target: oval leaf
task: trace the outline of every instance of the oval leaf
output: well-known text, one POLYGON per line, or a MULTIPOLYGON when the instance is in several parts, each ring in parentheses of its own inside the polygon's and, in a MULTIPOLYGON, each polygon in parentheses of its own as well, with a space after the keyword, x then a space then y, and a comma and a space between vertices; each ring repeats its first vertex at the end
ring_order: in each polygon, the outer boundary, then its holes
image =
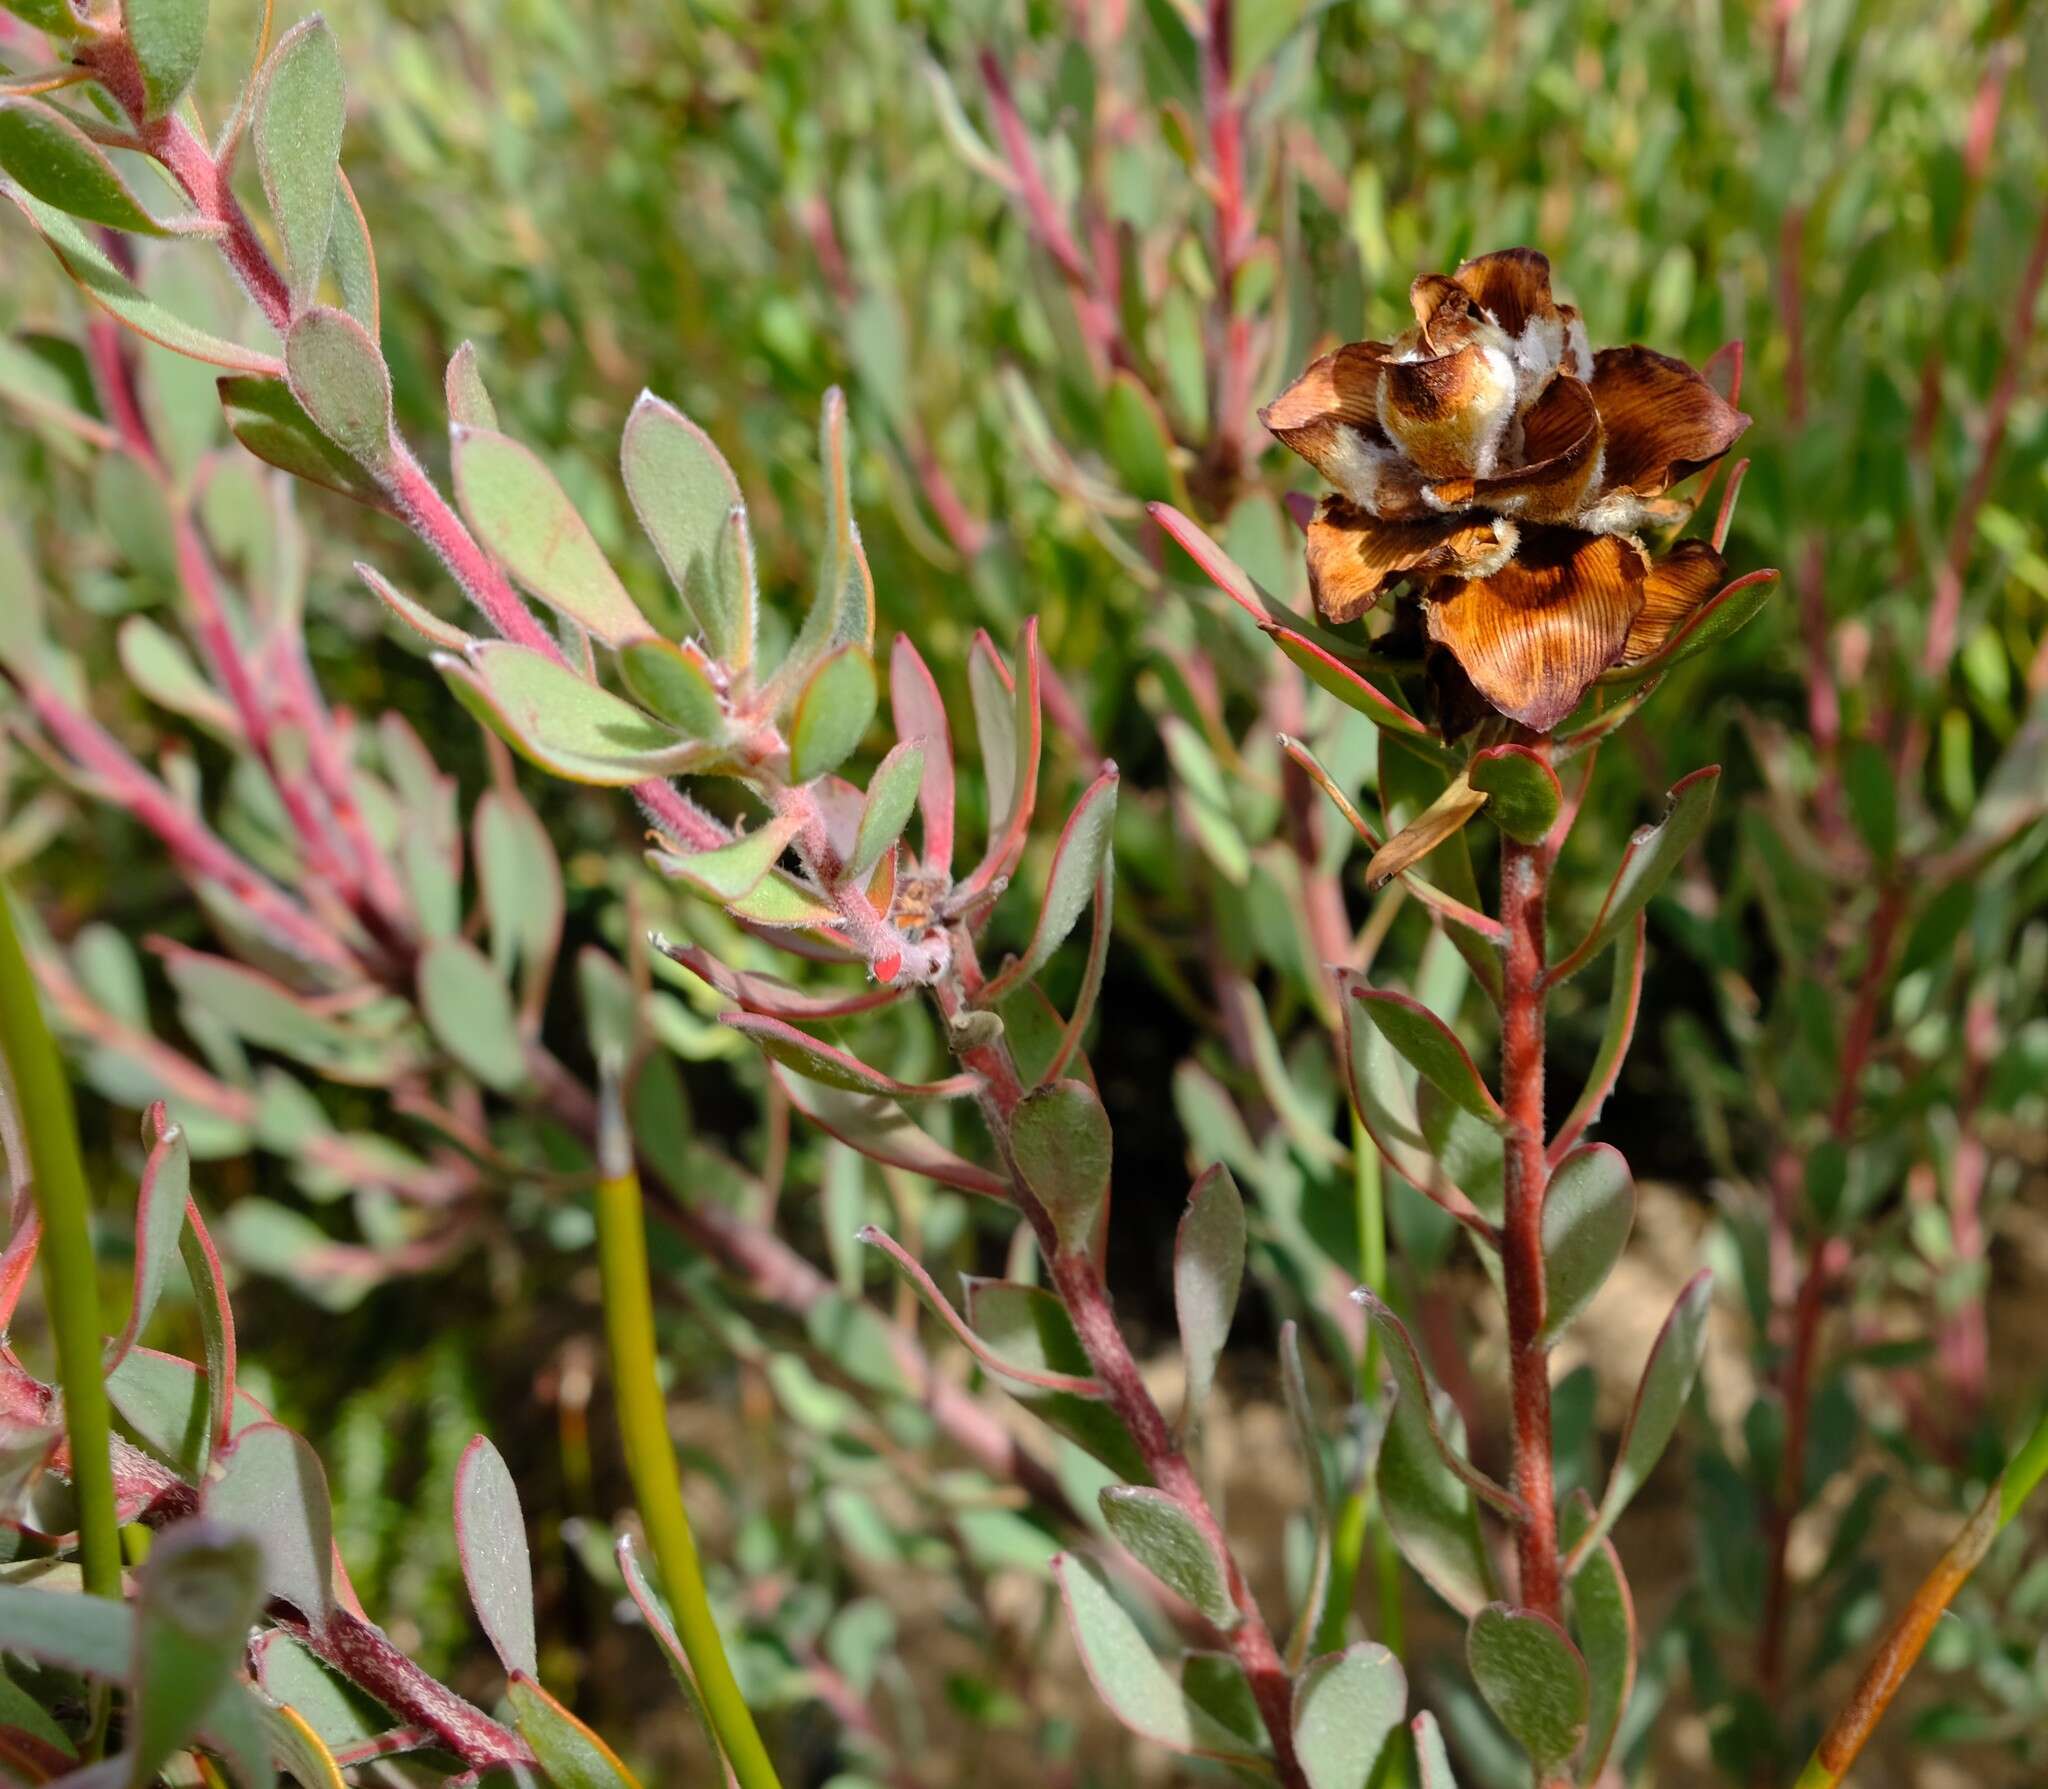
POLYGON ((917 803, 924 778, 926 747, 921 740, 904 740, 893 748, 877 768, 867 790, 848 870, 850 880, 863 882, 900 838, 917 803))
POLYGON ((708 759, 708 751, 542 653, 504 642, 483 642, 464 659, 437 653, 434 661, 461 700, 533 762, 567 780, 619 787, 695 767, 708 759))
POLYGON ((1689 775, 1671 789, 1666 815, 1657 824, 1638 830, 1628 845, 1594 923, 1581 943, 1551 971, 1550 980, 1561 981, 1578 970, 1609 944, 1635 919, 1674 871, 1705 826, 1711 811, 1720 773, 1719 766, 1707 766, 1689 775))
POLYGON ((1080 799, 1061 832, 1048 878, 1046 896, 1029 946, 1023 954, 996 976, 977 998, 980 1005, 992 1004, 1039 973, 1094 899, 1111 854, 1119 776, 1115 765, 1110 763, 1080 799))
POLYGON ((1217 1627, 1228 1632, 1242 1619, 1231 1597, 1223 1561, 1181 1504, 1165 1493, 1150 1487, 1108 1486, 1099 1493, 1099 1508, 1112 1535, 1138 1562, 1217 1627))
POLYGON ((907 635, 899 634, 892 645, 890 669, 892 716, 899 740, 923 743, 924 772, 918 798, 923 830, 922 861, 928 869, 950 873, 953 853, 955 812, 954 763, 950 724, 933 676, 907 635))
POLYGON ((531 1561, 518 1492, 508 1468, 495 1446, 481 1434, 472 1439, 459 1462, 455 1487, 455 1533, 462 1571, 475 1611, 507 1673, 532 1675, 538 1670, 531 1561))
MULTIPOLYGON (((1631 1592, 1612 1542, 1604 1538, 1592 1549, 1571 1585, 1571 1611, 1574 1631, 1588 1670, 1590 1689, 1588 1733, 1580 1766, 1580 1781, 1596 1784, 1603 1773, 1634 1685, 1637 1654, 1637 1625, 1631 1592)), ((1595 1518, 1590 1499, 1581 1490, 1563 1510, 1559 1536, 1573 1546, 1595 1518)))
POLYGON ((790 780, 801 785, 834 770, 854 752, 874 716, 878 700, 877 680, 872 660, 861 646, 848 645, 830 654, 816 668, 799 694, 789 727, 790 780))
POLYGON ((1458 1789, 1442 1734, 1434 1715, 1425 1710, 1410 1723, 1414 1742, 1420 1789, 1458 1789))
POLYGON ((1102 1700, 1124 1725, 1140 1735, 1179 1753, 1224 1758, 1256 1757, 1248 1742, 1196 1704, 1151 1650, 1133 1619, 1117 1602, 1098 1566, 1070 1554, 1054 1559, 1053 1570, 1084 1665, 1102 1700))
POLYGON ((1675 1430, 1704 1355, 1712 1286, 1711 1270, 1702 1270, 1683 1289, 1651 1349, 1598 1513, 1589 1535, 1572 1551, 1579 1560, 1605 1535, 1647 1478, 1675 1430))
POLYGON ((1213 1386, 1216 1366, 1227 1339, 1240 1293, 1246 1257, 1246 1222, 1242 1196, 1227 1168, 1216 1163, 1195 1181, 1176 1233, 1174 1257, 1174 1290, 1177 1321, 1187 1375, 1187 1406, 1198 1413, 1213 1386))
POLYGON ((316 428, 352 461, 375 474, 393 465, 395 455, 390 377, 381 353, 364 327, 346 312, 316 306, 297 318, 286 336, 285 358, 291 390, 316 428))
POLYGON ((621 443, 621 467, 627 491, 639 519, 715 659, 738 670, 751 658, 753 619, 752 557, 742 494, 730 467, 706 433, 671 405, 644 391, 628 420, 621 443))
POLYGON ((636 1779, 602 1738, 563 1707, 527 1673, 513 1674, 507 1693, 516 1724, 554 1789, 640 1789, 636 1779))
POLYGON ((253 145, 260 176, 277 230, 294 316, 310 303, 324 269, 337 194, 336 181, 345 113, 345 79, 339 45, 324 18, 316 14, 292 29, 278 43, 257 77, 253 111, 253 145))
POLYGON ((1495 1603, 1478 1612, 1467 1631, 1467 1658, 1476 1686, 1503 1726, 1530 1757, 1541 1779, 1565 1766, 1585 1736, 1589 1717, 1589 1684, 1586 1663, 1557 1624, 1536 1611, 1495 1603))
POLYGON ((725 708, 708 664, 696 649, 653 636, 628 642, 619 653, 620 672, 629 692, 649 710, 693 739, 719 739, 725 728, 725 708))
POLYGON ((1552 1173, 1541 1214, 1546 1316, 1538 1339, 1546 1345, 1555 1341, 1592 1301, 1624 1251, 1632 1227, 1636 1203, 1635 1186, 1626 1161, 1611 1145, 1595 1144, 1572 1153, 1552 1173))
POLYGON ((1354 983, 1349 991, 1393 1047, 1444 1096, 1474 1116, 1496 1125, 1505 1124, 1505 1115, 1480 1076, 1463 1044, 1427 1006, 1410 996, 1354 983))
POLYGON ((1384 1645, 1362 1643, 1312 1661, 1297 1681, 1293 1699, 1293 1732, 1297 1756, 1311 1789, 1366 1789, 1391 1736, 1404 1722, 1408 1684, 1400 1662, 1384 1645))
POLYGON ((507 1094, 524 1085, 528 1077, 522 1032, 512 993, 497 969, 477 947, 461 936, 442 936, 431 941, 420 955, 417 983, 421 1014, 435 1037, 448 1054, 484 1086, 507 1094))
POLYGON ((371 507, 388 507, 382 491, 355 460, 341 450, 315 423, 284 380, 231 374, 216 381, 224 416, 231 433, 255 457, 296 477, 337 492, 371 507))
POLYGON ((263 1551, 265 1593, 289 1603, 309 1620, 318 1623, 333 1607, 332 1576, 333 1552, 331 1507, 324 1472, 309 1442, 272 1421, 242 1429, 224 1456, 223 1474, 204 1489, 204 1513, 217 1523, 253 1534, 263 1551))
POLYGON ((144 88, 145 118, 156 119, 168 113, 188 87, 199 66, 205 40, 209 0, 122 0, 121 11, 125 34, 134 52, 144 88))
POLYGON ((1086 1250, 1093 1235, 1096 1221, 1109 1192, 1113 1142, 1109 1120, 1098 1096, 1084 1081, 1064 1080, 1034 1091, 1018 1104, 1012 1116, 1010 1142, 1017 1166, 1029 1188, 1049 1213, 1063 1250, 1086 1250))
POLYGON ((803 823, 800 813, 777 816, 727 844, 706 851, 687 854, 655 853, 654 863, 665 874, 684 883, 696 893, 725 905, 745 897, 768 876, 803 823))
POLYGON ((530 449, 495 430, 457 425, 451 433, 454 479, 459 505, 481 542, 525 588, 558 613, 611 647, 654 633, 554 476, 530 449))
POLYGON ((202 1521, 185 1521, 166 1529, 154 1542, 139 1579, 131 1703, 123 1755, 133 1783, 150 1783, 171 1754, 187 1744, 237 1672, 248 1633, 264 1597, 264 1557, 255 1540, 202 1521))
POLYGON ((61 112, 33 97, 0 97, 0 167, 27 192, 80 220, 128 232, 157 236, 168 233, 132 193, 103 150, 61 112))
POLYGON ((1144 1460, 1120 1418, 1107 1404, 1063 1391, 1043 1390, 1029 1381, 1053 1375, 1076 1380, 1091 1377, 1093 1367, 1064 1306, 1050 1291, 1006 1281, 970 1280, 964 1281, 966 1321, 991 1352, 1007 1363, 1001 1382, 1005 1392, 1126 1482, 1141 1484, 1151 1482, 1144 1460))
POLYGON ((898 1099, 958 1097, 970 1092, 979 1084, 976 1075, 962 1074, 931 1083, 907 1083, 882 1073, 844 1051, 825 1044, 784 1021, 753 1013, 726 1013, 720 1022, 750 1038, 765 1054, 794 1073, 840 1091, 898 1099))
POLYGON ((1506 744, 1475 752, 1466 774, 1470 787, 1488 797, 1486 813, 1509 837, 1528 845, 1543 840, 1563 809, 1563 790, 1551 766, 1526 746, 1506 744))

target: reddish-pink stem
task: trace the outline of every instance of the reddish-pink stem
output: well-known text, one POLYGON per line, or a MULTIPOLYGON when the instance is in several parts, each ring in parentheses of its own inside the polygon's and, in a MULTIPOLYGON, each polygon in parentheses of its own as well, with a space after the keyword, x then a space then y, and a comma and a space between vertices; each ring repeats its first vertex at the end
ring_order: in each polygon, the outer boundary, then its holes
POLYGON ((1520 844, 1504 835, 1501 842, 1501 920, 1506 932, 1502 986, 1501 1101, 1506 1116, 1504 1206, 1501 1253, 1508 1315, 1513 1439, 1512 1487, 1526 1509, 1516 1528, 1521 1603, 1556 1620, 1562 1620, 1562 1576, 1557 1552, 1548 1349, 1541 1336, 1545 1315, 1542 1209, 1548 1181, 1544 1142, 1545 918, 1549 862, 1544 846, 1520 844))

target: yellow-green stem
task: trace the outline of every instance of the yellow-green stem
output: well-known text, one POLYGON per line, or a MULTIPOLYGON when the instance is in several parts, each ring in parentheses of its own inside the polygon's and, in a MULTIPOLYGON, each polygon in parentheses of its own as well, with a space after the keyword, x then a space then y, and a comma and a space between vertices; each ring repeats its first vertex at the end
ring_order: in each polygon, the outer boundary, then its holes
POLYGON ((1796 1781, 1795 1789, 1832 1789, 1843 1780, 1912 1669, 1945 1609, 1987 1552, 1993 1540, 2015 1516, 2048 1472, 2048 1412, 2044 1412, 2030 1435, 1878 1645, 1858 1685, 1796 1781))
POLYGON ((89 1203, 68 1082, 19 938, 8 897, 0 890, 0 1044, 18 1110, 41 1228, 40 1268, 56 1346, 79 1527, 84 1586, 88 1593, 117 1599, 121 1596, 122 1558, 109 1446, 110 1417, 102 1370, 103 1347, 89 1203))
POLYGON ((780 1789, 775 1771, 735 1679, 710 1607, 656 1373, 657 1358, 640 1183, 631 1169, 601 1179, 596 1197, 599 1248, 608 1341, 618 1415, 631 1482, 663 1588, 673 1611, 677 1630, 719 1741, 742 1789, 780 1789))

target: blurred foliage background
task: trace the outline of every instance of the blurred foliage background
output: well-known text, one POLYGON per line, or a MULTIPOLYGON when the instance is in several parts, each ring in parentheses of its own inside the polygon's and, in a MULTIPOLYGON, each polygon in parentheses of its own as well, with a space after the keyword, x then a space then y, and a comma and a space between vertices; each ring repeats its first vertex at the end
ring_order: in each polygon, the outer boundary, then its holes
MULTIPOLYGON (((1567 858, 1566 878, 1596 888, 1632 827, 1683 772, 1725 765, 1723 798, 1702 861, 1655 913, 1645 1021, 1607 1128, 1692 1232, 1712 1220, 1750 1287, 1769 1370, 1768 1298, 1755 1293, 1743 1187, 1762 1185, 1829 1101, 1854 885, 1803 868, 1770 817, 1843 790, 1868 838, 1859 745, 1922 717, 1926 774, 1893 795, 1909 830, 1958 828, 2038 701, 2048 618, 2048 351, 2015 314, 2038 293, 2048 184, 2048 31, 2040 7, 1912 0, 1239 4, 1232 17, 1258 240, 1220 293, 1200 62, 1175 0, 1100 5, 363 0, 336 22, 351 50, 346 167, 379 246, 384 344, 403 432, 442 433, 441 367, 472 339, 506 430, 541 450, 636 592, 660 573, 616 483, 617 430, 639 391, 679 404, 722 445, 749 495, 764 589, 807 589, 822 505, 812 439, 827 388, 846 388, 883 632, 914 633, 950 696, 975 628, 1008 643, 1027 614, 1071 702, 1054 760, 1076 788, 1099 752, 1124 768, 1115 952, 1092 1056, 1119 1138, 1119 1206, 1112 1244, 1126 1317, 1168 1334, 1161 1218, 1176 1207, 1203 1098, 1182 1068, 1229 1029, 1227 979, 1259 983, 1274 999, 1279 1049, 1316 1032, 1312 978, 1249 862, 1274 827, 1271 682, 1277 662, 1139 505, 1165 499, 1277 592, 1299 600, 1298 542, 1281 500, 1307 476, 1258 430, 1215 425, 1218 345, 1250 318, 1260 402, 1331 341, 1388 334, 1417 272, 1519 241, 1545 249, 1596 343, 1642 341, 1700 363, 1726 340, 1747 345, 1742 405, 1756 419, 1728 555, 1735 572, 1779 566, 1777 598, 1729 645, 1685 666, 1612 748, 1567 858), (1017 190, 999 92, 1012 93, 1053 205, 1112 296, 1125 373, 1112 373, 1017 190), (1960 568, 1957 655, 1922 667, 1927 621, 1949 564, 1960 568), (2005 392, 2003 444, 1986 456, 1987 417, 2005 392)), ((442 1509, 456 1452, 475 1426, 513 1460, 530 1509, 571 1517, 544 1563, 544 1624, 608 1732, 635 1734, 630 1678, 606 1672, 609 1582, 577 1563, 578 1517, 607 1519, 620 1499, 614 1446, 585 1416, 596 1317, 586 1221, 573 1203, 508 1192, 481 1244, 421 1276, 367 1276, 345 1315, 312 1308, 262 1250, 238 1299, 284 1417, 320 1440, 365 1598, 402 1605, 428 1665, 458 1667, 472 1647, 442 1509)), ((1861 1285, 1866 1313, 1941 1316, 1995 1294, 1990 1385, 1953 1447, 1925 1447, 1885 1386, 1856 1406, 1845 1379, 1822 1424, 1827 1469, 1870 1448, 1928 1499, 1958 1506, 1986 1435, 2037 1382, 2047 1272, 2040 992, 2048 866, 2038 840, 1914 937, 1882 1112, 1901 1143, 1864 1187, 1883 1274, 1861 1285), (1905 1189, 1913 1162, 1941 1166, 1963 996, 1992 977, 1998 1080, 1981 1104, 1998 1164, 1985 1210, 2002 1246, 1962 1258, 1905 1189)), ((832 1421, 734 1344, 730 1312, 679 1244, 673 1382, 719 1492, 714 1548, 744 1577, 830 1586, 826 1608, 912 1556, 854 1534, 850 1578, 741 1423, 780 1418, 830 1434, 832 1421)), ((350 570, 365 558, 446 614, 454 601, 433 561, 384 519, 319 491, 298 498, 315 671, 335 701, 405 716, 470 800, 489 772, 477 733, 350 570)), ((84 618, 68 631, 117 730, 144 729, 112 670, 113 623, 165 595, 124 535, 124 496, 30 426, 0 437, 0 475, 24 550, 84 618)), ((118 813, 73 798, 18 748, 6 859, 60 938, 91 919, 129 938, 199 930, 181 884, 118 813)), ((1700 1467, 1703 1553, 1677 1506, 1666 1582, 1637 1586, 1660 1617, 1680 1611, 1654 1674, 1691 1677, 1708 1737, 1664 1735, 1673 1782, 1773 1746, 1715 1663, 1758 1562, 1715 1554, 1715 1497, 1740 1504, 1768 1464, 1700 1467)), ((1918 1734, 1980 1742, 1970 1781, 2038 1781, 2047 1681, 2041 1570, 1972 1613, 1918 1734)), ((701 1025, 679 1051, 699 1130, 787 1193, 786 1221, 809 1256, 831 1254, 812 1196, 829 1173, 814 1135, 701 1025)), ((618 947, 636 844, 626 802, 523 776, 561 855, 570 942, 618 947)), ((946 1671, 925 1718, 1036 1738, 1108 1782, 1120 1766, 1048 1738, 1037 1693, 978 1653, 946 1671)), ((10 223, 0 386, 22 384, 21 346, 75 330, 75 302, 28 234, 10 223)), ((1276 1245, 1274 1309, 1357 1243, 1327 1162, 1302 1164, 1310 1241, 1276 1245)), ((304 1203, 275 1156, 233 1154, 205 1171, 220 1202, 304 1203)), ((256 8, 218 6, 200 105, 211 120, 254 38, 256 8)), ((1816 1672, 1871 1630, 1882 1573, 1839 1587, 1816 1672)), ((1559 1025, 1558 1060, 1576 1068, 1593 1053, 1598 991, 1559 1025)), ((109 1162, 132 1161, 132 1123, 103 1101, 87 1114, 109 1162)), ((823 1616, 800 1608, 762 1649, 793 1670, 823 1616)), ((163 387, 167 417, 213 414, 209 375, 163 387)), ((549 1035, 587 1062, 571 994, 549 1004, 549 1035)), ((369 1095, 325 1086, 338 1123, 380 1124, 369 1095)), ((1247 1399, 1267 1398, 1267 1331, 1252 1325, 1247 1399)), ((1313 1129, 1328 1070, 1296 1051, 1313 1129)), ((1412 962, 1421 917, 1402 915, 1393 949, 1412 962)))

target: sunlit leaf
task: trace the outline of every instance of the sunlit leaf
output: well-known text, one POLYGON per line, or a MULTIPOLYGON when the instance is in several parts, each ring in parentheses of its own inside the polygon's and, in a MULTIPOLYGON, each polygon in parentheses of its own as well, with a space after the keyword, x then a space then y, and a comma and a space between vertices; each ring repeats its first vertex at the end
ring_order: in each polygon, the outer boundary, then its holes
POLYGON ((336 179, 346 106, 345 77, 338 42, 323 17, 315 14, 284 34, 256 78, 252 135, 256 161, 279 238, 294 315, 310 304, 324 269, 337 194, 336 179))

